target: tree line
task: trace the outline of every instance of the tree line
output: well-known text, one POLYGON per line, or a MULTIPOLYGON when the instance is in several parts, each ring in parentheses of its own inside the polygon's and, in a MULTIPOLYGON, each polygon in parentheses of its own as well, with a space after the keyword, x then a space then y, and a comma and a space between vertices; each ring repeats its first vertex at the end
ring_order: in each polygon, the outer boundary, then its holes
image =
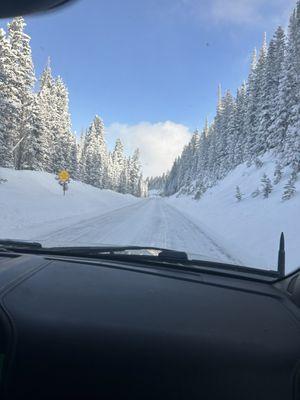
MULTIPOLYGON (((246 162, 248 166, 255 164, 258 168, 262 165, 261 156, 271 151, 277 161, 275 183, 279 182, 278 178, 283 167, 290 166, 291 170, 291 175, 284 199, 289 198, 289 194, 294 194, 294 184, 300 169, 300 0, 291 15, 287 35, 282 27, 278 28, 268 45, 265 34, 259 54, 254 50, 250 72, 247 80, 239 87, 234 97, 229 90, 223 95, 220 87, 216 115, 210 125, 207 120, 202 131, 195 131, 189 143, 184 149, 181 155, 175 161, 166 179, 162 179, 164 186, 164 194, 169 195, 176 193, 194 194, 195 198, 200 198, 204 192, 226 176, 233 169, 240 164, 246 162)), ((264 186, 269 188, 264 176, 264 186)))
POLYGON ((104 125, 102 120, 96 115, 89 128, 78 139, 72 131, 68 90, 61 77, 53 77, 49 61, 39 80, 37 90, 29 36, 25 32, 26 21, 21 17, 17 17, 7 24, 7 33, 0 28, 0 166, 19 170, 26 169, 56 173, 62 169, 67 169, 73 178, 103 189, 110 189, 123 193, 128 193, 138 196, 147 196, 147 186, 142 176, 138 149, 131 157, 126 157, 121 140, 117 140, 113 151, 109 151, 105 142, 104 125))

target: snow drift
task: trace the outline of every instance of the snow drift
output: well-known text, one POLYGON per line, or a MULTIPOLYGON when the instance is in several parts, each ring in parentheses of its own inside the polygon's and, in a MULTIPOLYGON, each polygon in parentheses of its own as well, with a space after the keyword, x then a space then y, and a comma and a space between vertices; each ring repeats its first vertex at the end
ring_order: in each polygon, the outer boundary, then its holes
POLYGON ((280 233, 284 232, 286 239, 286 252, 287 272, 300 266, 300 181, 295 182, 297 192, 289 201, 282 201, 282 195, 284 191, 284 187, 288 180, 292 171, 288 168, 284 169, 282 179, 273 189, 269 197, 265 199, 262 195, 252 199, 251 194, 259 187, 262 176, 266 173, 272 180, 276 165, 269 153, 262 158, 263 166, 258 169, 254 166, 247 168, 245 164, 239 165, 215 186, 205 192, 200 201, 194 200, 188 196, 173 196, 165 200, 186 214, 221 243, 227 249, 234 252, 246 265, 263 268, 277 266, 277 254, 279 243, 280 233), (242 200, 238 202, 235 195, 237 185, 243 194, 242 200))
POLYGON ((118 208, 133 204, 141 200, 129 195, 124 195, 108 190, 101 190, 92 186, 76 181, 71 181, 66 196, 63 196, 62 188, 58 183, 54 175, 49 173, 25 170, 21 171, 17 171, 10 169, 0 168, 0 178, 8 180, 0 185, 0 238, 31 239, 34 237, 38 237, 40 233, 44 233, 76 222, 80 220, 111 211, 118 208))

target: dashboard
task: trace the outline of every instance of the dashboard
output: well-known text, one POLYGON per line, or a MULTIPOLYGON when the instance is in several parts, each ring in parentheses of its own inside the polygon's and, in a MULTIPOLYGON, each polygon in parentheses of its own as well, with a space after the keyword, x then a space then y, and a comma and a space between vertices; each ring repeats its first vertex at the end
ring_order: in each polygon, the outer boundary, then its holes
POLYGON ((0 254, 0 338, 1 398, 8 399, 117 399, 218 399, 293 400, 299 398, 300 322, 300 308, 288 293, 293 276, 279 282, 254 276, 250 279, 207 271, 193 272, 126 262, 24 254, 11 253, 0 254))

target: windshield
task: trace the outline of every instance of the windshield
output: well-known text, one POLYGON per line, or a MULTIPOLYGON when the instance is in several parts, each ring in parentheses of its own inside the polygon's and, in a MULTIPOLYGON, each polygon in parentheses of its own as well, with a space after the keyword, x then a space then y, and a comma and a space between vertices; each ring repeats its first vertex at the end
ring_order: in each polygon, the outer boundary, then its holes
POLYGON ((0 239, 37 241, 44 246, 132 246, 155 247, 183 251, 199 259, 276 270, 280 235, 284 232, 286 247, 286 271, 290 272, 300 266, 299 236, 300 182, 300 2, 216 0, 211 1, 179 0, 121 1, 79 0, 70 6, 51 13, 0 21, 0 184, 0 239))

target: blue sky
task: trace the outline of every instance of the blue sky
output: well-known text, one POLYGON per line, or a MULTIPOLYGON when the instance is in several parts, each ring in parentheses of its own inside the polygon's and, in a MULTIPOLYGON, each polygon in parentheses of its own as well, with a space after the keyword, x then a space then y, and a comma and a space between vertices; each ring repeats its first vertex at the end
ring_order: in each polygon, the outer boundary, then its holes
MULTIPOLYGON (((109 0, 80 0, 72 6, 55 13, 27 18, 27 31, 32 38, 32 49, 36 70, 39 75, 50 55, 54 74, 62 76, 69 89, 73 127, 78 132, 89 124, 94 115, 98 114, 103 118, 109 134, 109 144, 119 134, 125 142, 131 135, 131 147, 139 144, 145 122, 149 136, 156 136, 157 146, 162 135, 166 135, 166 131, 158 132, 167 120, 169 129, 182 128, 182 141, 169 157, 176 155, 188 139, 188 131, 202 126, 205 116, 212 119, 215 110, 217 87, 220 81, 224 90, 228 88, 235 92, 237 87, 247 75, 250 55, 255 45, 259 48, 264 30, 270 38, 278 24, 286 25, 295 0, 109 0)), ((168 153, 167 149, 160 155, 162 163, 155 173, 167 167, 170 160, 163 165, 168 153)), ((147 161, 148 165, 153 162, 151 156, 147 161)))

